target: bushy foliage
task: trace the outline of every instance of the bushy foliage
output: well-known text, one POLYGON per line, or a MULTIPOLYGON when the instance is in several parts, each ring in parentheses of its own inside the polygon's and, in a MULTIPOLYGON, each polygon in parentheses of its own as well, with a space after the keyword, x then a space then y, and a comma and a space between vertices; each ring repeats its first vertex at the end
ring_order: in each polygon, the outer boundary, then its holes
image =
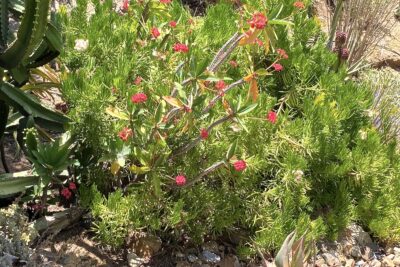
POLYGON ((113 9, 111 1, 95 2, 96 14, 87 21, 85 1, 81 1, 68 20, 65 16, 67 49, 62 58, 69 70, 65 75, 63 90, 71 108, 69 115, 75 120, 72 130, 82 143, 80 166, 76 168, 83 182, 91 187, 82 188, 83 202, 92 208, 98 234, 103 241, 114 246, 122 245, 128 232, 134 228, 179 236, 185 234, 199 243, 205 235, 228 233, 240 228, 246 230, 251 238, 242 242, 241 253, 245 256, 259 250, 276 249, 293 229, 302 232, 307 229, 313 238, 327 236, 333 238, 352 220, 360 220, 379 237, 398 239, 399 230, 393 227, 400 202, 391 192, 400 190, 398 182, 398 155, 392 145, 384 144, 379 133, 373 126, 369 117, 373 96, 369 88, 347 80, 344 70, 335 71, 336 57, 326 49, 316 21, 308 16, 306 3, 291 0, 249 1, 241 9, 222 2, 210 7, 204 18, 191 18, 188 12, 177 3, 133 2, 119 14, 113 9), (249 30, 252 17, 260 11, 269 19, 266 27, 258 32, 257 25, 241 39, 241 44, 215 72, 206 71, 218 50, 236 31, 249 30), (72 50, 76 38, 89 39, 89 48, 84 53, 72 50), (221 93, 218 88, 225 88, 244 77, 245 81, 231 90, 221 93), (376 225, 379 217, 384 223, 376 225), (171 27, 171 20, 178 23, 171 27))

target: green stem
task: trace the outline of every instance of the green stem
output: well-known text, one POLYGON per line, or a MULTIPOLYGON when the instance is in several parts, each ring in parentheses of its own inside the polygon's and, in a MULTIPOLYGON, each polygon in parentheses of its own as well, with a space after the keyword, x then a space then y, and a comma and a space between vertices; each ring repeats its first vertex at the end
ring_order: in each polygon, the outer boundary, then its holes
POLYGON ((336 30, 338 25, 339 19, 341 14, 344 1, 345 0, 338 0, 335 10, 333 18, 331 23, 331 27, 329 36, 329 40, 327 45, 327 49, 332 50, 333 42, 333 38, 334 40, 336 30))

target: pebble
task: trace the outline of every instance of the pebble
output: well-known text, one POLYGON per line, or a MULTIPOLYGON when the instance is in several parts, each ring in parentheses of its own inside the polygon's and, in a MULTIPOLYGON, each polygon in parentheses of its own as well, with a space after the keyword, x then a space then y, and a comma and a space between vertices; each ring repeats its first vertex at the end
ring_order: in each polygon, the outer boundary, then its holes
POLYGON ((357 261, 355 264, 355 267, 363 267, 365 263, 363 260, 359 260, 361 261, 357 261))
POLYGON ((336 257, 333 255, 329 253, 325 253, 321 255, 323 256, 321 257, 323 257, 325 261, 328 266, 341 266, 340 260, 336 257))
POLYGON ((395 256, 394 260, 393 258, 393 262, 396 266, 400 266, 400 255, 396 256, 395 256))
POLYGON ((137 267, 141 266, 144 262, 144 259, 143 259, 139 257, 134 253, 129 253, 127 256, 128 263, 130 267, 137 267))
POLYGON ((387 257, 385 257, 384 259, 383 257, 382 263, 382 267, 395 267, 395 266, 392 260, 387 257))
POLYGON ((207 250, 204 250, 202 253, 203 258, 205 262, 210 263, 218 263, 221 259, 221 257, 214 253, 207 250))
POLYGON ((193 263, 197 261, 198 259, 198 257, 192 254, 189 254, 187 257, 189 262, 193 263))
POLYGON ((400 247, 394 247, 392 251, 393 254, 397 256, 400 256, 400 247))
POLYGON ((348 259, 345 264, 345 267, 354 267, 355 266, 355 262, 354 259, 348 259))
POLYGON ((351 256, 356 259, 358 259, 362 257, 362 255, 361 250, 359 246, 353 246, 351 250, 351 256))
POLYGON ((381 267, 381 265, 382 265, 380 261, 376 259, 375 259, 371 261, 370 264, 371 267, 381 267))

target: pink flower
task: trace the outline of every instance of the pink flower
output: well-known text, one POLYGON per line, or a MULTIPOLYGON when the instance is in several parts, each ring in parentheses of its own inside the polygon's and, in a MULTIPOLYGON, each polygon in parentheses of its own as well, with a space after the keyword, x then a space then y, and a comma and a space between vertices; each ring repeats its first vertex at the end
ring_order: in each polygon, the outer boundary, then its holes
POLYGON ((67 188, 63 188, 61 191, 61 195, 66 199, 68 200, 72 195, 71 191, 67 188))
POLYGON ((176 53, 177 52, 187 53, 189 50, 188 46, 184 44, 180 43, 175 43, 177 44, 174 44, 173 49, 176 53))
POLYGON ((265 15, 259 12, 255 13, 254 13, 252 18, 249 22, 251 28, 262 29, 265 27, 268 22, 268 20, 265 15))
POLYGON ((160 34, 159 30, 155 27, 154 26, 151 30, 151 33, 152 37, 156 39, 157 38, 161 35, 160 34))
POLYGON ((275 71, 279 72, 283 70, 283 66, 282 65, 278 63, 275 63, 271 66, 273 67, 275 71))
POLYGON ((143 78, 141 76, 137 76, 134 81, 135 86, 136 85, 140 85, 140 83, 141 83, 143 78))
POLYGON ((236 171, 242 171, 246 169, 247 165, 245 161, 243 160, 239 160, 235 162, 234 161, 233 165, 236 171))
POLYGON ((232 60, 228 63, 234 68, 237 68, 238 67, 238 63, 234 60, 232 60))
POLYGON ((173 1, 171 0, 160 0, 160 3, 167 4, 169 4, 173 1))
POLYGON ((142 103, 146 101, 147 101, 147 95, 143 93, 137 93, 133 95, 132 95, 131 99, 132 103, 139 104, 137 103, 142 103))
POLYGON ((275 124, 277 120, 277 116, 276 112, 272 111, 270 111, 267 116, 267 120, 272 123, 275 124))
POLYGON ((72 190, 76 190, 76 188, 77 188, 75 183, 74 182, 70 182, 69 185, 69 189, 72 190))
POLYGON ((258 38, 256 38, 255 41, 256 44, 257 42, 257 45, 261 47, 262 45, 263 47, 263 41, 258 38))
POLYGON ((132 129, 128 128, 129 127, 124 127, 118 134, 119 138, 124 141, 127 141, 132 135, 133 137, 133 133, 132 129))
POLYGON ((283 59, 288 59, 288 56, 285 50, 283 49, 277 49, 277 52, 279 56, 283 59))
POLYGON ((124 0, 122 6, 122 10, 123 12, 127 12, 129 8, 129 0, 124 0))
POLYGON ((186 177, 183 175, 177 175, 175 179, 176 185, 180 186, 184 186, 186 183, 186 177))
POLYGON ((175 28, 177 26, 177 22, 175 21, 170 21, 169 24, 171 28, 175 28))
POLYGON ((215 86, 217 90, 223 90, 226 86, 225 82, 222 80, 220 80, 216 82, 215 86))
POLYGON ((202 139, 204 140, 208 138, 209 134, 207 130, 208 129, 202 128, 200 131, 201 140, 202 139))
POLYGON ((304 9, 305 7, 304 3, 301 1, 297 1, 292 5, 295 7, 299 9, 304 9))

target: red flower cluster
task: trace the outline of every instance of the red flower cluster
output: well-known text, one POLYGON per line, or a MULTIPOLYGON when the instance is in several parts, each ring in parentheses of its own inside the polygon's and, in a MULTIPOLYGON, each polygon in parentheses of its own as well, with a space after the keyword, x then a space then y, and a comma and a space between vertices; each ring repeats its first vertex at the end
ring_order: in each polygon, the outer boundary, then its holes
POLYGON ((208 129, 202 128, 200 131, 200 135, 201 139, 205 140, 206 139, 208 138, 209 134, 207 130, 208 129))
POLYGON ((188 46, 184 44, 180 43, 175 43, 177 44, 174 44, 173 49, 176 53, 177 52, 187 53, 189 50, 188 46))
POLYGON ((137 103, 142 103, 146 101, 147 101, 147 95, 143 93, 137 93, 133 95, 132 95, 131 99, 132 103, 139 104, 137 103))
POLYGON ((70 182, 69 185, 69 189, 72 190, 76 190, 76 188, 77 188, 75 183, 74 182, 70 182))
POLYGON ((277 49, 277 52, 279 56, 283 59, 288 59, 288 56, 285 50, 283 49, 277 49))
POLYGON ((216 82, 215 86, 217 90, 223 90, 226 86, 225 82, 222 80, 220 80, 216 82))
POLYGON ((275 63, 271 66, 273 67, 275 71, 279 72, 283 70, 283 66, 282 65, 278 63, 275 63))
POLYGON ((132 129, 128 128, 129 127, 124 127, 119 133, 118 135, 121 140, 126 141, 132 136, 133 136, 133 132, 132 129))
POLYGON ((67 188, 63 188, 61 191, 61 195, 66 199, 69 200, 67 199, 71 198, 72 194, 71 191, 67 188))
POLYGON ((305 8, 305 4, 301 1, 297 1, 292 5, 295 7, 299 9, 304 9, 305 8))
POLYGON ((246 169, 247 165, 245 161, 243 160, 239 160, 233 163, 233 165, 235 170, 238 171, 242 171, 246 169))
POLYGON ((173 1, 171 0, 160 0, 160 3, 167 4, 169 4, 173 1))
POLYGON ((252 19, 249 21, 248 21, 251 27, 251 28, 262 29, 265 27, 268 22, 268 20, 265 15, 259 12, 255 13, 254 12, 252 19))
POLYGON ((122 6, 122 10, 123 12, 127 12, 129 8, 129 0, 124 0, 122 6))
POLYGON ((134 81, 135 86, 136 85, 140 85, 140 84, 142 81, 142 77, 141 76, 137 76, 134 81))
POLYGON ((267 116, 267 120, 272 123, 275 124, 277 120, 277 116, 276 112, 272 111, 270 111, 267 116))
POLYGON ((171 28, 175 28, 177 26, 177 22, 176 21, 173 21, 169 22, 169 24, 171 28))
POLYGON ((154 27, 151 29, 151 33, 152 37, 156 39, 157 38, 160 36, 160 32, 159 32, 158 28, 154 27))
POLYGON ((176 185, 180 186, 184 186, 186 183, 186 177, 183 175, 177 175, 175 179, 176 185))

